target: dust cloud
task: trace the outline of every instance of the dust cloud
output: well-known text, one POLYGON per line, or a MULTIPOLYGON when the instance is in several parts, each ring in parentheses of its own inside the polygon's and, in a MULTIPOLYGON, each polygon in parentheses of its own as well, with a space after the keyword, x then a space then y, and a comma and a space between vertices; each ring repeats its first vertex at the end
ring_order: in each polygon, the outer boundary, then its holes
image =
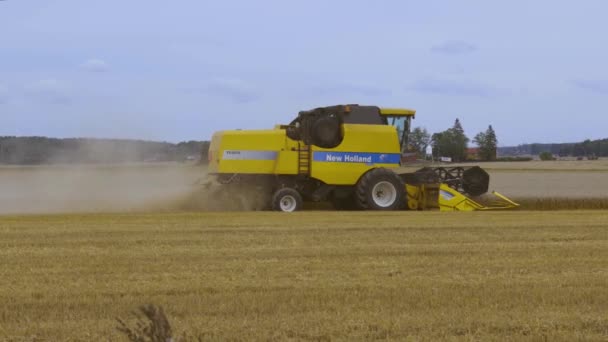
POLYGON ((20 167, 4 166, 0 167, 0 214, 76 213, 81 212, 121 212, 159 210, 200 209, 204 208, 200 182, 207 175, 204 167, 190 164, 168 163, 163 164, 112 165, 94 166, 34 166, 20 167))

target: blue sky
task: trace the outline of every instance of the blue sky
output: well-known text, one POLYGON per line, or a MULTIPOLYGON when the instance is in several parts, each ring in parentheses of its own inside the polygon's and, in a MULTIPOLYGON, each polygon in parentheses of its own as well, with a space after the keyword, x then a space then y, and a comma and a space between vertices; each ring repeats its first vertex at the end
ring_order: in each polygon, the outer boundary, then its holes
POLYGON ((415 124, 436 132, 448 128, 458 116, 470 138, 492 123, 502 146, 530 142, 561 142, 608 137, 608 21, 608 2, 601 0, 561 1, 482 1, 332 0, 283 1, 275 0, 169 1, 0 0, 0 135, 32 135, 137 138, 172 141, 208 139, 214 130, 238 128, 270 128, 276 123, 287 123, 299 110, 340 103, 353 103, 415 108, 418 112, 415 124))

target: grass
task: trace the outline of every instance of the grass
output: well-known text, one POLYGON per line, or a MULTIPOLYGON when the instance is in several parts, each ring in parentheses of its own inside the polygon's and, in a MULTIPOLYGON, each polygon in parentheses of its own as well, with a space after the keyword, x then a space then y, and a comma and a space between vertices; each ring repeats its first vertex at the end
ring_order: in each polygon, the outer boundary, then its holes
POLYGON ((516 211, 511 212, 444 213, 434 212, 359 213, 307 212, 288 215, 273 213, 239 213, 109 214, 30 216, 0 216, 0 340, 102 341, 127 339, 117 328, 117 317, 129 325, 136 322, 131 313, 147 303, 162 306, 175 334, 208 340, 305 340, 316 341, 343 340, 530 340, 608 340, 608 211, 572 211, 538 212, 516 211))

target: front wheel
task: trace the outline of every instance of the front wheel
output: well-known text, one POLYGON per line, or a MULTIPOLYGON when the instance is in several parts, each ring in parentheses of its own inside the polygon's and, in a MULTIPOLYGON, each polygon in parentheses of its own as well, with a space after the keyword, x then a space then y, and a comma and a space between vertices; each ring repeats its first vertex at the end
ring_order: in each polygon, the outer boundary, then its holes
POLYGON ((282 188, 277 190, 273 196, 272 203, 272 207, 274 211, 291 212, 301 210, 303 205, 303 200, 299 192, 294 189, 290 188, 282 188))
POLYGON ((402 180, 391 170, 384 168, 378 168, 370 171, 363 175, 356 186, 356 195, 355 199, 359 207, 363 209, 374 210, 398 210, 403 208, 405 203, 405 186, 402 180))

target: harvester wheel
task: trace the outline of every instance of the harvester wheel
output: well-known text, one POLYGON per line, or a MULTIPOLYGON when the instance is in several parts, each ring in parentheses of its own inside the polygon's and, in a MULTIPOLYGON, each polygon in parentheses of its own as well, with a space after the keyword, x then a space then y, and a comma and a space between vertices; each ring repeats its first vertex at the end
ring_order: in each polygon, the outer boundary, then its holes
POLYGON ((302 197, 299 192, 292 188, 281 188, 274 193, 272 201, 272 209, 276 211, 288 212, 292 212, 296 211, 301 210, 303 205, 303 201, 302 197))
POLYGON ((391 170, 384 168, 376 168, 366 173, 358 182, 356 186, 356 193, 355 200, 357 204, 361 209, 370 210, 398 210, 403 208, 405 203, 405 186, 402 180, 391 170))

